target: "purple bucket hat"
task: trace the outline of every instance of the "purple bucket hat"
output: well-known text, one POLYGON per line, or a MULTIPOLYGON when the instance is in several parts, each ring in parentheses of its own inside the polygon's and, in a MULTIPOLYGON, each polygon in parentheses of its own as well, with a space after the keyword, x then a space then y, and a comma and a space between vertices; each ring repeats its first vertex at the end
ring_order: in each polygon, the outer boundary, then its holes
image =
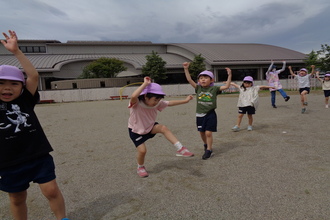
POLYGON ((6 80, 10 80, 19 81, 23 83, 24 86, 25 84, 25 80, 23 72, 21 70, 14 66, 6 65, 1 65, 0 68, 0 79, 6 80))
POLYGON ((308 70, 305 68, 301 68, 303 69, 300 69, 300 71, 306 71, 304 72, 308 73, 308 70))
POLYGON ((253 77, 249 76, 245 76, 247 77, 244 77, 243 81, 248 81, 253 83, 253 77))
POLYGON ((155 83, 151 83, 139 94, 141 95, 148 94, 146 93, 151 93, 160 95, 164 95, 164 96, 166 95, 163 91, 161 86, 159 84, 155 83))
MULTIPOLYGON (((202 72, 198 75, 197 79, 198 78, 202 75, 204 75, 208 76, 212 79, 214 79, 214 76, 212 72, 206 70, 202 72)), ((210 85, 210 86, 214 86, 214 82, 213 81, 210 85)))
POLYGON ((330 77, 330 73, 326 73, 328 74, 325 74, 325 77, 330 77))

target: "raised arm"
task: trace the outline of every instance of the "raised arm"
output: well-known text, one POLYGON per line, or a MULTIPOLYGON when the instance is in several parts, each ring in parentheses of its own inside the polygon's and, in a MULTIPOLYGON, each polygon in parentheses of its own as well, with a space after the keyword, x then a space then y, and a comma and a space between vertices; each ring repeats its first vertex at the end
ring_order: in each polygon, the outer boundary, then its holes
POLYGON ((185 74, 187 80, 191 85, 193 88, 196 88, 197 85, 196 82, 193 81, 189 72, 189 67, 190 63, 189 62, 185 62, 184 64, 183 62, 183 66, 185 74))
POLYGON ((271 63, 266 73, 266 77, 272 69, 273 64, 274 66, 274 61, 271 61, 271 63))
POLYGON ((149 77, 144 77, 144 81, 142 85, 137 88, 132 94, 130 100, 130 104, 131 106, 138 102, 138 98, 143 90, 151 83, 151 78, 149 77))
POLYGON ((5 33, 3 33, 4 36, 6 40, 1 40, 1 42, 7 50, 13 53, 22 66, 27 77, 26 82, 26 88, 30 93, 34 95, 37 90, 38 85, 39 75, 37 71, 30 61, 19 48, 18 45, 17 41, 18 39, 16 34, 15 31, 9 30, 9 36, 5 33))
POLYGON ((296 76, 297 75, 293 73, 291 66, 288 66, 288 68, 290 72, 290 73, 292 76, 296 76))
POLYGON ((189 103, 188 102, 194 98, 192 97, 194 96, 190 95, 185 98, 187 99, 181 100, 173 100, 169 101, 168 107, 169 106, 173 106, 183 104, 189 103))
POLYGON ((311 65, 312 71, 311 70, 311 75, 315 74, 315 65, 311 65))
POLYGON ((286 61, 282 61, 283 64, 282 67, 279 71, 281 72, 285 71, 286 65, 286 61))
POLYGON ((225 85, 220 87, 220 90, 225 90, 229 88, 231 84, 232 74, 231 69, 227 67, 225 69, 227 70, 227 74, 228 74, 227 80, 225 84, 225 85))
POLYGON ((316 71, 316 77, 319 81, 323 81, 322 80, 319 76, 319 71, 316 71))

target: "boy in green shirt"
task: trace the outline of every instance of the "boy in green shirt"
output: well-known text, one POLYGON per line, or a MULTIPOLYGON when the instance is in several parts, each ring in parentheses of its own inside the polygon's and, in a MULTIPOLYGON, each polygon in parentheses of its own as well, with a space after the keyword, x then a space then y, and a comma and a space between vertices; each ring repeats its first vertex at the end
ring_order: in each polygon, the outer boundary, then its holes
POLYGON ((217 95, 221 93, 221 91, 229 88, 230 86, 232 76, 230 68, 226 68, 228 76, 226 84, 223 86, 214 86, 214 77, 213 73, 209 71, 205 71, 201 72, 198 76, 198 83, 194 82, 191 77, 189 71, 189 67, 190 63, 186 62, 183 65, 186 78, 189 83, 195 88, 197 104, 196 109, 196 119, 197 129, 200 133, 200 135, 204 144, 204 153, 202 157, 205 160, 211 157, 212 153, 213 138, 212 133, 217 131, 217 116, 215 110, 217 106, 217 95))

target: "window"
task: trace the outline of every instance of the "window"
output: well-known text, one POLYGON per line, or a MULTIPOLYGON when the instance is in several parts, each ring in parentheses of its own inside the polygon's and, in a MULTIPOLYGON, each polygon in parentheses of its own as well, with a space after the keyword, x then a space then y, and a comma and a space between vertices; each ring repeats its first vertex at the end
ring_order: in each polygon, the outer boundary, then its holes
POLYGON ((24 53, 46 53, 46 47, 44 46, 19 46, 20 50, 24 53))

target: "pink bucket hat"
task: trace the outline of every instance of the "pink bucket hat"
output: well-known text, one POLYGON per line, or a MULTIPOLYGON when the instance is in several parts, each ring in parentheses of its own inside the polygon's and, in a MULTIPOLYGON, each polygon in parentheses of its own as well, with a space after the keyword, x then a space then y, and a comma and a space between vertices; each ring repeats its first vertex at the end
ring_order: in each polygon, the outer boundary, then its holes
MULTIPOLYGON (((197 79, 198 78, 202 75, 204 75, 208 76, 212 79, 214 79, 214 76, 212 72, 206 70, 202 72, 198 75, 197 79)), ((210 85, 210 86, 214 86, 214 82, 213 81, 210 85)))
POLYGON ((9 80, 19 81, 25 84, 25 80, 23 72, 18 68, 14 66, 6 65, 1 65, 0 68, 0 79, 9 80))
POLYGON ((155 83, 151 83, 139 94, 141 95, 148 94, 146 93, 151 93, 159 95, 164 95, 164 96, 166 95, 163 91, 161 86, 159 84, 155 83))

